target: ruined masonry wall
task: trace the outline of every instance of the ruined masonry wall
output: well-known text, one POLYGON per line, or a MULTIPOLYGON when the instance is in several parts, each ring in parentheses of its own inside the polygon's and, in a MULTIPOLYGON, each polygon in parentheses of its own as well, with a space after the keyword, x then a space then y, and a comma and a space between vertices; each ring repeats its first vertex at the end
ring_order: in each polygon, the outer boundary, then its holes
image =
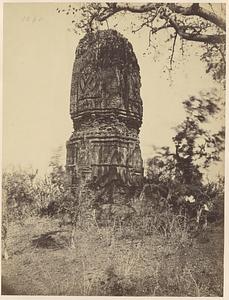
POLYGON ((73 123, 74 131, 67 143, 67 158, 66 167, 71 179, 71 183, 73 187, 83 180, 90 180, 102 187, 116 181, 117 185, 129 186, 141 186, 143 175, 143 165, 140 148, 138 135, 142 120, 142 101, 140 95, 140 82, 139 67, 131 45, 122 35, 113 30, 106 30, 88 34, 80 41, 76 50, 76 54, 72 76, 70 107, 70 113, 73 123))

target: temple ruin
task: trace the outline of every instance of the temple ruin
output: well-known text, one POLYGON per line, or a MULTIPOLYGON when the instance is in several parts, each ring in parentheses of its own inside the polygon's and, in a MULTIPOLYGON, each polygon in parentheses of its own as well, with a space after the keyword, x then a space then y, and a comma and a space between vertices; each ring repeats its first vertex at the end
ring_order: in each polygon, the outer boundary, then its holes
POLYGON ((72 189, 86 181, 92 181, 98 189, 115 185, 119 189, 131 189, 142 185, 143 175, 143 164, 139 142, 139 132, 142 122, 142 101, 140 95, 141 82, 140 81, 139 66, 131 44, 120 34, 114 30, 106 30, 86 34, 80 41, 75 53, 75 59, 72 76, 70 106, 70 113, 73 124, 74 130, 67 144, 67 160, 66 167, 70 178, 72 189))

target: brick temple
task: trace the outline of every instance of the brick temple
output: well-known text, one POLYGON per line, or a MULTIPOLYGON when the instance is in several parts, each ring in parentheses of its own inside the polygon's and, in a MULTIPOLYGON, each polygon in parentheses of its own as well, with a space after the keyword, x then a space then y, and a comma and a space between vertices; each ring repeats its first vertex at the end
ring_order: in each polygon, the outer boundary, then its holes
POLYGON ((98 187, 108 186, 112 184, 130 189, 142 185, 143 175, 143 164, 139 141, 139 132, 142 122, 142 100, 140 94, 141 81, 140 81, 139 66, 131 44, 120 34, 114 30, 105 30, 86 34, 80 41, 75 53, 75 58, 72 75, 70 106, 70 113, 73 124, 74 131, 67 143, 67 157, 66 168, 73 188, 85 181, 92 182, 98 187))

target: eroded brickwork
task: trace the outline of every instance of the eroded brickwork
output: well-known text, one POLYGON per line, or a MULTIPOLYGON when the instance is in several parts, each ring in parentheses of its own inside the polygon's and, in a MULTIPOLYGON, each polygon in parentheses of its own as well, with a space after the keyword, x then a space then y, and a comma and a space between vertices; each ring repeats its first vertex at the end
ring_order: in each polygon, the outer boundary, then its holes
POLYGON ((71 90, 70 113, 73 123, 74 131, 67 143, 67 169, 70 175, 72 188, 84 180, 92 181, 98 187, 102 187, 111 185, 127 187, 141 186, 143 177, 143 165, 139 143, 139 131, 142 121, 142 101, 140 95, 140 82, 139 67, 131 45, 122 35, 113 30, 107 30, 88 34, 81 40, 76 50, 76 55, 73 69, 71 90))

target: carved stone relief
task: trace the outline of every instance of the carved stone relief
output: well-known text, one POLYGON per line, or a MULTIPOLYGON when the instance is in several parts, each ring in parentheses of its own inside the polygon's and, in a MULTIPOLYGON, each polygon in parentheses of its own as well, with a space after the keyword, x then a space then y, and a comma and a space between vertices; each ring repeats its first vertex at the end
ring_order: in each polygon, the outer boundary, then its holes
POLYGON ((74 131, 71 137, 67 143, 67 161, 66 165, 73 186, 82 179, 86 178, 92 181, 96 181, 98 186, 102 187, 111 185, 115 182, 116 187, 121 186, 129 187, 140 186, 143 178, 143 165, 139 143, 139 139, 138 135, 142 120, 142 101, 140 95, 140 82, 139 67, 131 45, 122 35, 113 30, 107 30, 94 33, 87 34, 80 42, 76 50, 76 56, 73 68, 70 104, 70 113, 74 126, 74 131))

